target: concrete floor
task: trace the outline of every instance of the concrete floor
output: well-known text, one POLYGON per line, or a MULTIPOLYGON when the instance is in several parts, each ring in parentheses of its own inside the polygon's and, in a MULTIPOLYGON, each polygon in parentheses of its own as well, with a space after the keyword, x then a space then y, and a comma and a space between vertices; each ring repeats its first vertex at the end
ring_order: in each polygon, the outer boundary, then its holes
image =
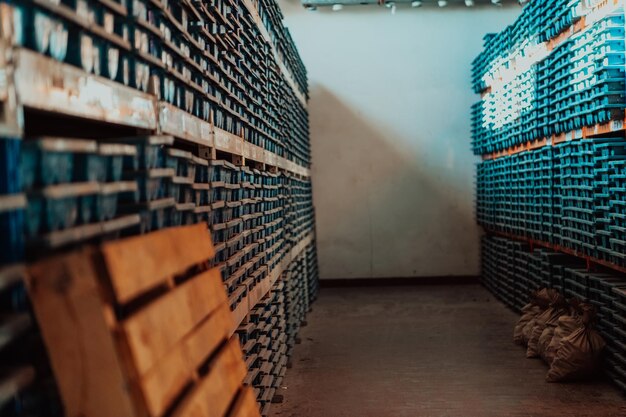
POLYGON ((273 406, 272 415, 278 417, 428 417, 583 416, 595 417, 626 416, 626 398, 606 382, 579 384, 549 384, 543 381, 548 368, 539 360, 526 360, 524 349, 512 343, 512 330, 517 317, 478 285, 431 286, 323 289, 308 318, 308 325, 301 330, 302 343, 296 346, 293 363, 283 383, 284 402, 273 406))

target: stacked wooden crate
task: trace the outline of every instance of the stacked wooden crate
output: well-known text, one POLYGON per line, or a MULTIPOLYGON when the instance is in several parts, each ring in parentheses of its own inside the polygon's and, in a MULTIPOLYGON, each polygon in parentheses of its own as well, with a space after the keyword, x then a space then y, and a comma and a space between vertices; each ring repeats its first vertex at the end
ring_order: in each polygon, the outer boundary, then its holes
MULTIPOLYGON (((267 296, 302 251, 314 252, 314 218, 311 195, 306 73, 274 1, 184 1, 24 0, 0 3, 0 69, 7 78, 0 86, 0 159, 7 171, 7 184, 0 183, 0 243, 0 306, 6 318, 0 324, 14 334, 2 348, 2 363, 18 369, 4 380, 14 388, 0 399, 0 415, 64 414, 55 381, 32 316, 22 281, 24 267, 85 246, 192 224, 203 224, 215 245, 215 256, 207 262, 220 273, 233 317, 228 335, 250 322, 250 310, 271 301, 267 296)), ((316 290, 316 269, 296 278, 316 290)))

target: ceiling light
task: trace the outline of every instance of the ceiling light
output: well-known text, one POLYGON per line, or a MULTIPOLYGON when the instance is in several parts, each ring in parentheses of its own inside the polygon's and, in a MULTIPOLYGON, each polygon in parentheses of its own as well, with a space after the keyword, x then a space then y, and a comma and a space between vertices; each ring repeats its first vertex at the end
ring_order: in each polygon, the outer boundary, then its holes
POLYGON ((412 1, 411 4, 412 7, 421 7, 422 5, 422 1, 418 0, 414 0, 416 1, 412 1))
POLYGON ((475 4, 474 0, 465 0, 465 5, 468 7, 473 7, 475 4))
POLYGON ((438 6, 441 7, 446 7, 448 3, 447 0, 438 0, 438 6))
POLYGON ((334 11, 339 11, 343 9, 343 5, 341 4, 333 4, 332 9, 334 11))

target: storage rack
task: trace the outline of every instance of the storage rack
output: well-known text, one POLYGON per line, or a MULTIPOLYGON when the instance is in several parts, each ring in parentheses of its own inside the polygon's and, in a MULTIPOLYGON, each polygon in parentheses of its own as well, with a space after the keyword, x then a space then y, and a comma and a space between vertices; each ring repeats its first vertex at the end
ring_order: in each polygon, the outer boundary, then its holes
MULTIPOLYGON (((254 320, 256 310, 270 308, 273 294, 297 281, 299 290, 286 292, 280 303, 299 306, 299 321, 317 292, 317 266, 310 175, 310 154, 307 107, 308 91, 306 72, 275 1, 229 0, 198 1, 106 0, 25 0, 0 2, 0 160, 3 170, 0 183, 0 298, 4 317, 1 324, 7 342, 0 346, 14 370, 1 381, 8 389, 0 400, 0 415, 24 415, 45 410, 47 415, 62 415, 63 411, 41 341, 34 327, 28 300, 23 287, 24 264, 73 247, 185 224, 206 222, 217 248, 213 266, 221 269, 233 316, 232 334, 243 338, 243 327, 256 337, 266 332, 254 320)), ((249 352, 269 348, 260 360, 248 358, 249 383, 254 389, 266 415, 285 368, 285 361, 300 323, 278 308, 269 318, 289 317, 290 327, 276 327, 283 338, 271 332, 272 345, 253 346, 249 352), (267 388, 268 375, 275 379, 267 388)))
POLYGON ((626 391, 626 329, 624 319, 625 258, 624 187, 626 152, 624 113, 626 106, 626 62, 624 1, 620 0, 590 1, 554 1, 547 2, 532 1, 524 9, 520 18, 503 32, 485 36, 485 49, 473 63, 473 89, 482 99, 472 107, 472 146, 475 154, 483 157, 477 168, 477 221, 486 231, 482 247, 482 278, 486 287, 514 310, 519 311, 529 299, 530 292, 541 287, 556 287, 566 296, 584 299, 594 304, 599 314, 599 328, 607 341, 606 370, 613 380, 626 391))

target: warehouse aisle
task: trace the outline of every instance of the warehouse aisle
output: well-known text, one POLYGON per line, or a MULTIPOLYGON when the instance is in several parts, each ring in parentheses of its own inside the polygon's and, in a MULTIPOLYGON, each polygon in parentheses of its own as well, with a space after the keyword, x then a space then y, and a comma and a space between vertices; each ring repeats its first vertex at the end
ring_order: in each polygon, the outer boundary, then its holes
POLYGON ((273 415, 277 417, 414 417, 461 416, 465 417, 508 416, 588 416, 605 417, 626 415, 626 399, 608 383, 558 385, 544 383, 547 367, 539 360, 526 359, 522 348, 512 343, 512 331, 517 315, 508 310, 479 285, 460 286, 428 286, 368 288, 324 289, 301 333, 302 343, 296 347, 293 359, 294 367, 289 371, 283 384, 284 403, 273 406, 273 415))

